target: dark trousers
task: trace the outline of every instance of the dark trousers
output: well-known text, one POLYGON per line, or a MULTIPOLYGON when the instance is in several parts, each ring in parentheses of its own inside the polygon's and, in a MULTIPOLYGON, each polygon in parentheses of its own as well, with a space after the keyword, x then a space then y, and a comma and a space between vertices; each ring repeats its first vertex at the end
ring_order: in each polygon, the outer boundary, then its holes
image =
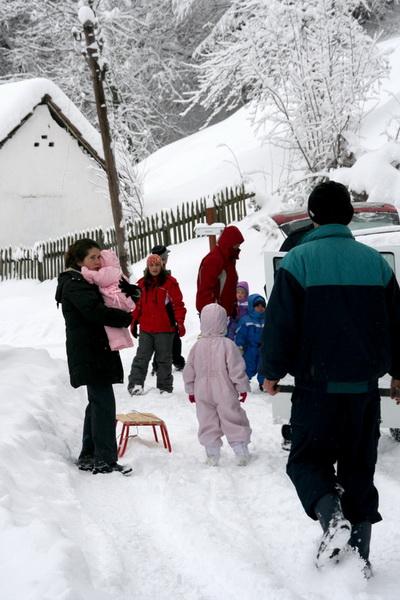
POLYGON ((83 431, 82 448, 79 458, 94 458, 95 461, 103 461, 110 463, 117 461, 116 426, 116 412, 114 392, 111 384, 97 384, 93 385, 87 385, 88 404, 86 408, 83 431))
MULTIPOLYGON (((172 363, 176 369, 181 370, 185 367, 185 360, 182 354, 182 343, 179 335, 176 331, 174 334, 172 350, 172 363)), ((152 362, 152 370, 156 374, 158 366, 155 357, 152 362)))
POLYGON ((326 494, 335 493, 338 485, 344 490, 341 499, 342 508, 345 516, 352 524, 366 521, 372 523, 380 521, 381 517, 378 511, 378 492, 373 483, 379 437, 380 411, 380 397, 377 389, 363 394, 330 394, 318 391, 312 391, 295 388, 292 398, 291 424, 292 428, 292 444, 287 466, 287 473, 295 486, 298 495, 306 512, 312 519, 317 519, 314 510, 316 502, 326 494))
POLYGON ((172 358, 172 362, 174 366, 178 369, 182 369, 185 365, 185 360, 182 354, 182 342, 179 335, 176 331, 173 339, 172 358))
POLYGON ((137 353, 133 360, 129 377, 128 387, 130 388, 137 384, 143 386, 147 374, 149 362, 154 351, 157 365, 157 388, 170 392, 173 388, 172 363, 172 349, 174 333, 154 333, 140 332, 137 353))

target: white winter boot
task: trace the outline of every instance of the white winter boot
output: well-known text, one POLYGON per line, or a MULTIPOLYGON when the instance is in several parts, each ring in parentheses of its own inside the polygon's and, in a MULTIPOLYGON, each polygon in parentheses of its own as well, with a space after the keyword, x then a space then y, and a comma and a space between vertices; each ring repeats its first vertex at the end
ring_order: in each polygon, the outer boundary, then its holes
POLYGON ((205 447, 207 459, 206 461, 209 466, 218 466, 220 457, 220 447, 205 447))
POLYGON ((128 387, 128 391, 131 396, 138 395, 142 395, 144 392, 144 388, 143 386, 139 384, 136 384, 131 387, 128 387))
POLYGON ((250 454, 248 448, 248 444, 244 442, 230 442, 230 446, 231 446, 236 456, 236 464, 239 466, 245 466, 249 463, 250 459, 250 454))

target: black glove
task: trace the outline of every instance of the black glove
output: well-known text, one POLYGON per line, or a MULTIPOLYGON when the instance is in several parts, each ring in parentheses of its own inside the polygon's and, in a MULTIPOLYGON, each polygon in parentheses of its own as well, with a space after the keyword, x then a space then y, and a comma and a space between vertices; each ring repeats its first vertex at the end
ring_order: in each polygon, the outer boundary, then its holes
POLYGON ((138 323, 139 322, 135 321, 131 324, 131 331, 132 335, 135 339, 138 338, 139 333, 138 332, 138 323))
POLYGON ((135 302, 140 299, 141 291, 140 287, 134 284, 130 284, 126 279, 122 278, 121 278, 119 282, 119 287, 122 292, 127 296, 125 297, 130 297, 135 302))

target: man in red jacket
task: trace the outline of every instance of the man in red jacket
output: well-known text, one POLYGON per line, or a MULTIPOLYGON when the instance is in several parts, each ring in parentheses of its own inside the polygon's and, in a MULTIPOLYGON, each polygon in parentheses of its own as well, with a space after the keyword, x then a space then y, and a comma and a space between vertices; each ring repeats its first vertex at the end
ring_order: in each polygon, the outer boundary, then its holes
POLYGON ((234 226, 228 226, 223 231, 219 238, 217 245, 203 259, 199 268, 197 283, 196 306, 199 313, 205 305, 212 303, 217 303, 224 307, 227 313, 228 317, 234 317, 236 313, 236 287, 238 279, 238 275, 236 269, 236 261, 239 257, 240 249, 240 245, 245 241, 239 229, 234 226))

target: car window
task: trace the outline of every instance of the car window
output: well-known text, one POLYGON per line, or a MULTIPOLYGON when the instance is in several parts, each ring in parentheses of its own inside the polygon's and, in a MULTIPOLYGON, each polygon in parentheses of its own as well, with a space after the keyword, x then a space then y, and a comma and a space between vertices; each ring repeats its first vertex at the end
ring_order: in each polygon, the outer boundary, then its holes
POLYGON ((292 221, 285 223, 280 226, 280 229, 284 232, 287 237, 292 234, 305 230, 308 230, 312 228, 312 221, 309 217, 301 220, 292 221))
POLYGON ((387 252, 381 251, 380 253, 385 260, 386 260, 393 271, 395 272, 395 260, 394 253, 392 252, 387 252))
MULTIPOLYGON (((384 226, 396 225, 400 224, 399 214, 396 212, 380 212, 364 211, 362 212, 355 212, 349 226, 351 230, 356 230, 384 226)), ((304 218, 281 224, 280 228, 284 233, 286 237, 296 234, 302 231, 307 231, 312 228, 312 221, 308 218, 304 218)))
POLYGON ((398 213, 390 212, 359 212, 355 213, 350 224, 350 228, 353 230, 357 230, 365 228, 369 228, 382 226, 393 225, 399 225, 399 218, 398 213))
POLYGON ((274 256, 273 258, 273 262, 274 278, 276 275, 278 269, 279 269, 282 259, 283 261, 284 256, 274 256))

